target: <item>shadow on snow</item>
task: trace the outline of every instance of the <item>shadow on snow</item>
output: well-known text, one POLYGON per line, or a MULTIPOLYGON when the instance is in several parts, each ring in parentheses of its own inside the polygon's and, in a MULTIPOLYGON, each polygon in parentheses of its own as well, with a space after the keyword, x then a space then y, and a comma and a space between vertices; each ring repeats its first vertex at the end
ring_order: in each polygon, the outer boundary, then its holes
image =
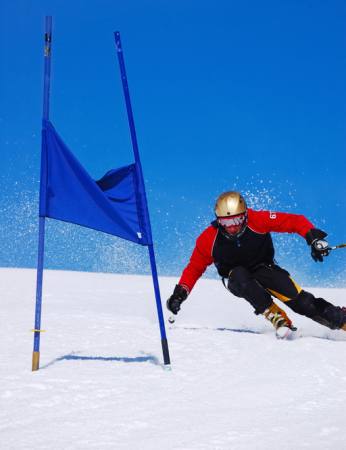
MULTIPOLYGON (((298 331, 293 333, 291 337, 284 340, 287 341, 305 338, 310 338, 324 340, 334 342, 346 342, 346 333, 339 330, 329 330, 324 332, 320 335, 299 329, 298 331)), ((262 335, 269 334, 271 331, 257 331, 246 328, 242 329, 222 327, 215 328, 204 326, 196 327, 198 326, 177 326, 170 328, 173 329, 195 330, 218 331, 236 333, 245 333, 249 334, 262 335)))
POLYGON ((155 356, 149 355, 133 357, 119 357, 113 356, 109 357, 97 356, 81 356, 77 354, 79 352, 72 352, 72 353, 56 358, 50 362, 40 368, 40 369, 44 369, 57 363, 57 362, 74 360, 72 361, 97 361, 114 362, 135 363, 139 363, 148 362, 155 365, 161 365, 157 358, 155 356))
POLYGON ((199 327, 177 326, 173 328, 179 329, 192 330, 200 330, 219 331, 225 331, 237 333, 241 333, 258 334, 263 334, 262 332, 249 329, 240 329, 221 327, 216 328, 206 327, 199 327))

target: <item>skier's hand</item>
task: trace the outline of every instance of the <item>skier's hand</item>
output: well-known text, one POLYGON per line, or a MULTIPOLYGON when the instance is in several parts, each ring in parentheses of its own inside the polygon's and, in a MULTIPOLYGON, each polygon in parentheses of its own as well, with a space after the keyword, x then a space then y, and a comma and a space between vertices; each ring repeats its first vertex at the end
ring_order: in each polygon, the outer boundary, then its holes
POLYGON ((323 262, 323 257, 328 256, 330 251, 329 245, 327 241, 325 240, 319 239, 321 240, 315 240, 311 245, 311 255, 313 259, 317 262, 323 262))
POLYGON ((313 259, 317 262, 323 262, 323 257, 328 256, 330 252, 330 248, 328 242, 324 239, 328 234, 318 229, 311 229, 306 236, 307 243, 311 246, 311 255, 313 259))
POLYGON ((179 285, 176 285, 172 296, 168 299, 166 305, 168 310, 172 312, 172 313, 176 315, 179 311, 181 306, 181 303, 186 299, 188 295, 188 291, 185 287, 178 284, 179 285))

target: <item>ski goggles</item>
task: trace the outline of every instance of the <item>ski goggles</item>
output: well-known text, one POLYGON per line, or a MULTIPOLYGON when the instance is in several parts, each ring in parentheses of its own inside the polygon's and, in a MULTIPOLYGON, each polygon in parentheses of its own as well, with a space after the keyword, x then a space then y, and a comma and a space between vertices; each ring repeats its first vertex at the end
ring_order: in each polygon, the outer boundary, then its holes
POLYGON ((246 213, 247 212, 236 215, 223 217, 218 217, 217 219, 219 224, 224 227, 226 228, 233 227, 239 227, 243 226, 246 221, 246 213))

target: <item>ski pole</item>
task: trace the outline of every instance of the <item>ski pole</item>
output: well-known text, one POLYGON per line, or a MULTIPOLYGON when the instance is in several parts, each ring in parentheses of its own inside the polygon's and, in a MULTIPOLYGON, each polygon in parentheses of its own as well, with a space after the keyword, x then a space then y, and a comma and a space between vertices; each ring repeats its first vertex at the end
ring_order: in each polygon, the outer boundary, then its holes
POLYGON ((346 243, 342 244, 340 244, 335 246, 331 246, 327 248, 330 250, 333 250, 341 248, 345 248, 346 247, 346 243))

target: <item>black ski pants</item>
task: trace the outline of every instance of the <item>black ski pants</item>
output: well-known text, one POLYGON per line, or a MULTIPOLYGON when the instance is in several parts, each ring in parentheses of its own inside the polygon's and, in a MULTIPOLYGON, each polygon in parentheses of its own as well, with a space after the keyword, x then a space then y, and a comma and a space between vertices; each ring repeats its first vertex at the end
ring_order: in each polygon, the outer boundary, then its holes
POLYGON ((335 306, 322 298, 316 298, 310 293, 304 290, 293 280, 288 272, 275 264, 262 264, 251 270, 249 270, 241 266, 235 267, 230 273, 228 279, 223 279, 224 284, 233 295, 246 299, 254 308, 256 314, 262 314, 273 302, 272 296, 282 301, 295 312, 310 318, 315 321, 332 329, 339 329, 343 324, 343 314, 341 308, 335 306))

